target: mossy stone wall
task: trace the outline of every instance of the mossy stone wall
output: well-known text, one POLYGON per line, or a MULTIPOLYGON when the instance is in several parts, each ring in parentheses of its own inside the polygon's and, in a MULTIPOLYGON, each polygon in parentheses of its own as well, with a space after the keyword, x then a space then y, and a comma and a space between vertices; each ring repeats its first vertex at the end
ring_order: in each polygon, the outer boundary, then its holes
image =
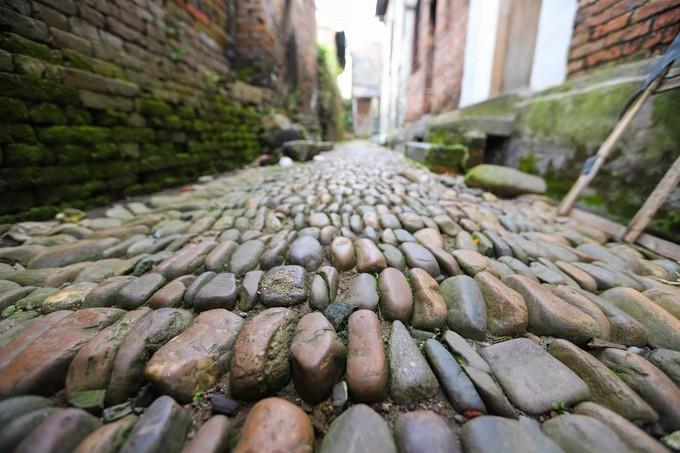
POLYGON ((233 169, 253 160, 259 151, 260 117, 257 109, 268 109, 266 90, 255 89, 257 102, 231 90, 229 64, 226 53, 230 37, 212 23, 200 24, 172 1, 162 5, 147 3, 57 0, 48 2, 10 2, 12 6, 0 6, 0 223, 49 218, 66 207, 85 209, 108 203, 128 195, 135 195, 190 181, 201 175, 233 169))
MULTIPOLYGON (((595 154, 617 122, 630 98, 640 86, 650 62, 646 61, 601 70, 584 77, 571 79, 563 84, 527 97, 504 96, 461 109, 447 122, 444 114, 433 120, 434 126, 430 128, 430 139, 449 138, 443 143, 450 144, 471 124, 494 124, 494 120, 512 121, 512 129, 501 150, 494 150, 490 163, 512 166, 526 172, 542 175, 546 180, 549 194, 557 200, 565 195, 579 176, 587 157, 595 154)), ((651 97, 636 117, 595 179, 576 204, 625 224, 631 219, 677 157, 680 149, 680 129, 677 122, 680 117, 680 90, 672 90, 651 97)), ((676 241, 680 240, 680 188, 676 188, 649 225, 648 232, 676 241)))

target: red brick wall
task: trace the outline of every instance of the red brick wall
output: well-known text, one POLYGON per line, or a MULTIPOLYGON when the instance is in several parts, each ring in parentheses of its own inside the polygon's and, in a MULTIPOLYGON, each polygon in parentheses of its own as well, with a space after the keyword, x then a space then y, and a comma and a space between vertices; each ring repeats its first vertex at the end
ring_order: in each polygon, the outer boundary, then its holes
POLYGON ((414 71, 409 79, 408 94, 407 121, 412 121, 426 113, 432 112, 436 113, 457 108, 460 96, 462 82, 466 31, 469 0, 437 0, 434 30, 430 18, 431 6, 434 0, 421 0, 418 5, 420 17, 415 32, 419 35, 414 40, 417 45, 413 67, 414 71))
POLYGON ((439 0, 438 6, 433 64, 432 83, 431 111, 436 113, 457 108, 459 103, 462 82, 469 2, 468 0, 439 0))
POLYGON ((663 53, 669 44, 680 30, 680 2, 676 0, 579 0, 579 9, 576 16, 569 57, 568 70, 569 76, 579 75, 595 68, 646 58, 663 53))
POLYGON ((429 111, 430 77, 428 73, 432 66, 428 67, 431 57, 432 40, 430 38, 430 21, 429 17, 431 0, 420 0, 417 4, 416 18, 414 21, 414 31, 412 47, 412 72, 408 84, 408 95, 406 120, 411 121, 416 119, 429 111))
POLYGON ((314 0, 236 0, 236 37, 237 65, 255 70, 252 76, 256 83, 273 87, 283 98, 292 98, 303 113, 311 113, 316 107, 312 105, 316 83, 317 54, 315 10, 314 0))

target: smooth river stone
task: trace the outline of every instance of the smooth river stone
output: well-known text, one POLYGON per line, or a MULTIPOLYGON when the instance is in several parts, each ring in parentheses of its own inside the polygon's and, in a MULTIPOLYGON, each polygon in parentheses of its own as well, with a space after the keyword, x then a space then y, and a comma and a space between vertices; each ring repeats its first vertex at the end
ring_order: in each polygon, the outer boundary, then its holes
POLYGON ((428 249, 418 243, 412 242, 406 242, 401 244, 401 250, 403 251, 407 264, 411 268, 420 268, 426 271, 433 277, 440 276, 441 272, 439 265, 436 259, 428 249))
POLYGON ((408 322, 411 318, 413 310, 413 296, 408 281, 402 272, 398 269, 390 267, 382 271, 379 278, 380 300, 380 307, 382 315, 388 320, 399 320, 403 322, 408 322))
POLYGON ((321 444, 319 453, 362 453, 366 452, 379 453, 396 453, 397 451, 390 428, 380 415, 368 406, 360 403, 349 408, 333 421, 321 444))
POLYGON ((575 343, 584 343, 594 338, 600 337, 602 333, 596 321, 585 313, 557 297, 546 287, 526 277, 519 275, 513 275, 503 280, 505 284, 522 295, 528 310, 529 316, 528 330, 537 335, 551 335, 567 339, 575 343))
POLYGON ((290 375, 289 350, 295 327, 295 314, 290 310, 278 307, 266 309, 247 321, 238 336, 234 347, 230 373, 231 391, 235 398, 250 400, 256 399, 281 388, 288 383, 290 375))
POLYGON ((650 345, 656 348, 665 348, 680 351, 680 319, 676 318, 667 311, 653 301, 634 289, 621 287, 606 290, 600 296, 609 301, 623 311, 646 327, 648 334, 648 340, 650 345))
POLYGON ((168 394, 181 403, 189 403, 197 392, 204 391, 214 386, 217 381, 229 368, 233 347, 237 336, 244 323, 242 318, 224 309, 213 309, 202 313, 196 317, 190 327, 160 348, 150 359, 145 370, 145 377, 154 383, 164 394, 168 394))
POLYGON ((318 240, 310 236, 303 236, 295 240, 289 247, 287 255, 287 263, 295 265, 299 265, 303 267, 309 272, 316 270, 322 263, 324 256, 323 248, 322 247, 318 240))
POLYGON ((518 414, 516 410, 510 402, 503 391, 490 372, 488 373, 468 365, 462 365, 463 370, 475 387, 479 395, 490 412, 490 413, 505 417, 518 419, 518 414))
POLYGON ((238 247, 238 243, 228 240, 227 241, 221 242, 207 255, 204 261, 205 269, 217 273, 225 271, 232 255, 238 247))
MULTIPOLYGON (((71 285, 48 297, 42 303, 40 308, 43 313, 49 313, 61 310, 77 310, 83 303, 88 294, 97 287, 96 283, 79 283, 71 285)), ((28 293, 21 296, 22 297, 33 291, 33 288, 24 288, 28 289, 28 293)))
POLYGON ((605 314, 610 325, 610 335, 609 340, 613 342, 627 346, 637 346, 641 347, 646 345, 648 340, 648 333, 646 328, 636 320, 610 302, 597 295, 588 292, 584 290, 575 290, 592 302, 605 314))
POLYGON ((460 267, 454 257, 449 253, 442 248, 428 247, 428 249, 435 258, 440 268, 445 275, 449 276, 458 275, 462 273, 460 267))
POLYGON ((680 291, 673 292, 664 288, 653 288, 645 291, 643 294, 680 320, 680 291))
POLYGON ((37 339, 43 334, 54 327, 60 325, 64 319, 69 317, 73 312, 65 310, 55 312, 39 317, 32 323, 13 338, 6 343, 4 347, 0 348, 0 369, 5 369, 8 365, 37 339))
POLYGON ((481 292, 477 284, 473 278, 465 275, 461 275, 448 278, 441 283, 440 287, 440 291, 447 307, 447 323, 449 328, 468 338, 479 339, 484 339, 486 334, 487 324, 487 311, 485 302, 481 292))
POLYGON ((101 330, 117 321, 126 312, 113 308, 92 308, 77 311, 58 321, 40 335, 32 338, 32 342, 22 349, 22 343, 34 336, 29 332, 25 331, 6 346, 3 350, 17 346, 20 350, 2 369, 0 376, 0 399, 22 394, 34 394, 49 395, 63 388, 69 365, 76 354, 85 344, 101 330))
POLYGON ((288 248, 288 243, 282 240, 262 254, 260 261, 260 268, 265 271, 277 266, 284 264, 286 255, 288 248))
POLYGON ((270 307, 283 306, 289 306, 299 304, 307 300, 308 287, 307 286, 307 275, 305 270, 302 266, 294 265, 285 265, 283 266, 277 266, 271 269, 264 275, 260 281, 259 286, 260 299, 263 305, 270 307))
POLYGON ((454 251, 452 253, 462 270, 468 275, 473 276, 482 271, 486 270, 489 266, 489 259, 473 250, 460 249, 454 251))
POLYGON ((159 273, 169 280, 173 279, 182 275, 191 274, 202 265, 207 254, 211 252, 217 245, 217 242, 210 240, 206 240, 199 243, 187 245, 167 260, 161 263, 154 271, 159 273))
POLYGON ((595 320, 598 324, 602 333, 601 338, 607 340, 610 338, 611 332, 611 326, 607 317, 598 306, 582 294, 578 290, 568 286, 552 287, 552 292, 561 299, 585 313, 595 320))
POLYGON ((354 267, 355 262, 354 249, 354 245, 350 239, 344 237, 338 236, 331 242, 331 259, 332 265, 340 271, 345 271, 354 267))
POLYGON ((116 297, 116 305, 128 310, 131 310, 141 306, 158 290, 165 284, 166 278, 159 273, 153 273, 146 274, 134 280, 120 290, 116 297))
POLYGON ((131 414, 120 419, 114 422, 103 425, 90 434, 79 444, 73 453, 115 453, 119 451, 131 431, 138 420, 136 415, 131 414))
POLYGON ((46 249, 32 258, 27 265, 28 269, 54 268, 61 267, 80 262, 87 261, 97 260, 105 250, 117 244, 119 240, 115 238, 105 238, 97 240, 83 240, 73 244, 57 245, 46 249))
POLYGON ((34 430, 22 441, 14 451, 18 453, 57 453, 75 450, 80 442, 101 425, 100 420, 83 410, 72 408, 67 408, 51 414, 34 430))
POLYGON ((570 263, 563 261, 557 260, 555 264, 559 269, 570 277, 578 283, 581 288, 587 291, 592 292, 597 292, 597 283, 594 278, 584 271, 575 266, 570 263))
POLYGON ((421 244, 426 247, 433 247, 443 249, 444 247, 444 240, 442 236, 439 231, 433 228, 424 228, 414 233, 414 238, 421 244))
POLYGON ((488 412, 486 407, 476 390, 473 384, 453 356, 437 340, 431 339, 426 341, 424 351, 426 356, 434 371, 450 402, 457 412, 463 412, 466 410, 475 410, 484 413, 488 412))
POLYGON ((599 360, 610 369, 615 370, 617 375, 634 391, 648 403, 658 414, 660 423, 667 431, 674 431, 680 428, 680 388, 667 376, 649 361, 638 355, 630 352, 610 348, 602 351, 598 356, 599 360))
POLYGON ((669 453, 665 447, 644 431, 631 422, 611 410, 592 402, 581 402, 572 409, 577 414, 586 415, 596 419, 607 426, 618 435, 621 440, 631 449, 635 451, 653 453, 669 453))
POLYGON ((388 368, 383 342, 380 322, 375 312, 368 310, 359 310, 350 315, 348 322, 348 341, 347 368, 346 377, 352 401, 376 402, 384 400, 387 394, 388 368))
POLYGON ((444 453, 457 453, 461 452, 457 436, 455 432, 442 417, 431 411, 427 410, 420 410, 400 415, 395 424, 395 436, 400 452, 407 453, 433 452, 444 453))
POLYGON ((132 327, 153 310, 147 307, 142 307, 136 310, 126 313, 122 318, 112 325, 101 331, 89 341, 78 352, 71 363, 67 373, 65 385, 67 397, 72 398, 79 392, 91 390, 107 390, 114 360, 121 344, 132 327))
POLYGON ((526 331, 529 317, 525 302, 519 293, 508 287, 492 274, 488 272, 484 271, 475 275, 474 279, 478 286, 483 296, 486 305, 487 325, 489 332, 493 335, 501 336, 521 334, 526 331))
POLYGON ((185 292, 187 288, 184 282, 179 279, 175 279, 154 293, 149 299, 147 303, 148 307, 154 309, 180 307, 182 304, 185 292))
POLYGON ((388 266, 387 265, 384 255, 372 241, 368 239, 363 238, 357 240, 355 244, 357 271, 359 272, 372 273, 378 273, 388 266))
POLYGON ((437 393, 439 386, 436 378, 411 335, 400 321, 393 321, 389 346, 390 390, 392 399, 398 403, 415 402, 433 397, 437 393))
POLYGON ((589 398, 590 392, 586 383, 567 367, 529 339, 518 338, 489 346, 481 350, 480 354, 485 359, 499 383, 512 403, 527 414, 537 415, 545 413, 551 410, 553 402, 563 402, 568 406, 580 402, 589 398))
POLYGON ((376 312, 378 308, 379 298, 376 281, 372 275, 365 273, 361 273, 356 276, 352 282, 348 291, 347 302, 361 309, 368 309, 376 312))
POLYGON ((616 412, 620 415, 630 420, 637 420, 641 422, 652 422, 658 419, 656 412, 641 398, 634 392, 613 372, 594 357, 566 340, 556 339, 550 345, 548 350, 551 354, 567 366, 584 380, 590 389, 593 401, 616 412))
POLYGON ((495 416, 474 417, 464 425, 460 433, 460 438, 465 452, 476 453, 517 452, 530 453, 565 453, 553 441, 542 433, 516 420, 495 416))
POLYGON ((185 444, 181 453, 218 453, 228 451, 230 435, 232 431, 231 423, 226 416, 220 414, 213 416, 204 423, 192 439, 185 444))
POLYGON ((234 308, 238 294, 238 289, 235 275, 231 273, 219 273, 199 289, 193 299, 193 309, 197 312, 221 308, 229 310, 234 308))
POLYGON ((192 314, 185 310, 170 308, 162 308, 151 312, 134 324, 121 344, 115 357, 106 395, 107 404, 111 405, 121 403, 140 388, 143 382, 145 366, 153 354, 163 345, 186 329, 192 321, 192 314))
POLYGON ((443 328, 446 323, 446 304, 442 296, 439 291, 439 286, 435 280, 424 270, 419 268, 414 268, 407 273, 407 277, 410 281, 413 287, 414 304, 411 322, 412 327, 419 329, 432 331, 443 328))
POLYGON ((169 396, 160 396, 144 412, 135 426, 130 433, 126 441, 120 450, 120 453, 180 453, 189 428, 192 422, 191 416, 169 396))
POLYGON ((393 267, 402 271, 407 271, 408 269, 405 259, 400 249, 394 245, 388 244, 379 244, 379 249, 383 252, 386 262, 388 266, 393 267))
POLYGON ((243 275, 248 272, 257 268, 261 257, 265 251, 265 247, 264 243, 258 240, 251 240, 243 243, 232 253, 230 260, 230 271, 238 276, 243 275))
POLYGON ((1 425, 0 432, 0 451, 7 452, 11 452, 27 437, 46 419, 51 415, 61 409, 54 407, 46 407, 26 413, 16 418, 11 418, 9 422, 1 425))
POLYGON ((584 451, 619 452, 632 452, 614 431, 598 420, 588 416, 576 414, 566 414, 552 418, 543 423, 542 428, 543 433, 549 437, 567 453, 580 453, 584 451))
POLYGON ((259 287, 261 280, 264 275, 264 271, 257 270, 246 273, 242 280, 239 292, 239 309, 243 311, 249 311, 256 305, 259 300, 259 287))
POLYGON ((655 349, 645 353, 644 356, 651 362, 659 368, 669 377, 675 382, 680 385, 680 352, 666 349, 655 349))
POLYGON ((314 312, 306 315, 300 320, 296 328, 291 348, 291 360, 293 380, 298 393, 307 403, 314 404, 321 402, 329 396, 333 387, 343 373, 345 367, 346 349, 330 323, 321 312, 314 312))
POLYGON ((314 437, 314 431, 311 421, 305 412, 297 406, 281 398, 267 398, 260 401, 251 409, 240 433, 239 441, 233 453, 276 452, 293 452, 300 453, 313 451, 314 437))

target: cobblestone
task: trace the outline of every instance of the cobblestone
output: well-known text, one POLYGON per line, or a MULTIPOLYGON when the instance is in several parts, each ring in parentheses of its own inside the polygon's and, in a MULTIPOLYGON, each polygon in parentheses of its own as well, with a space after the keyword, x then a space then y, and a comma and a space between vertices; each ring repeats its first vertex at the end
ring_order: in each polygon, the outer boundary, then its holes
POLYGON ((0 426, 0 441, 27 451, 35 445, 66 445, 79 451, 159 449, 196 451, 229 444, 238 451, 274 451, 287 448, 303 451, 358 451, 357 437, 377 452, 454 442, 449 451, 493 451, 511 436, 513 446, 530 451, 609 445, 664 451, 658 439, 680 428, 678 375, 680 291, 677 285, 680 265, 643 249, 611 240, 605 233, 556 214, 555 203, 538 194, 505 199, 465 186, 462 177, 429 173, 389 150, 353 141, 304 164, 255 168, 208 178, 178 190, 129 201, 72 223, 30 222, 10 226, 0 240, 0 409, 12 410, 12 431, 0 426), (101 412, 123 414, 99 426, 101 412), (438 435, 426 439, 419 430, 435 427, 438 435), (228 412, 214 402, 230 401, 228 412), (578 416, 565 414, 575 403, 578 416), (587 437, 574 434, 587 425, 587 437))

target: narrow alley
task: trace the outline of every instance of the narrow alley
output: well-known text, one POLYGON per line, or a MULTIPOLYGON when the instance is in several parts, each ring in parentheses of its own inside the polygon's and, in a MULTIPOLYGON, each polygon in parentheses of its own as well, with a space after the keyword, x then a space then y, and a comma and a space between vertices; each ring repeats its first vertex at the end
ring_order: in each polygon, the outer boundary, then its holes
POLYGON ((5 240, 17 243, 1 250, 0 278, 2 317, 0 324, 0 398, 0 443, 2 450, 35 451, 46 446, 68 445, 83 452, 116 447, 129 451, 213 451, 239 433, 235 451, 266 451, 275 438, 278 451, 354 451, 395 451, 395 445, 418 445, 432 451, 455 451, 458 435, 429 409, 458 423, 464 451, 559 451, 550 437, 594 451, 662 450, 660 444, 631 422, 655 422, 670 432, 680 426, 677 362, 680 349, 679 290, 670 283, 680 271, 678 263, 629 245, 608 241, 607 233, 556 215, 555 203, 539 195, 503 200, 483 190, 466 186, 462 177, 437 175, 384 148, 360 141, 343 144, 309 163, 247 169, 201 181, 174 191, 111 206, 99 215, 55 221, 19 223, 5 232, 5 240), (567 413, 566 406, 579 415, 568 421, 543 418, 547 412, 567 413), (45 422, 28 434, 26 415, 45 422), (536 426, 535 416, 549 438, 535 431, 536 426), (596 357, 579 349, 587 344, 596 357), (64 403, 75 408, 57 410, 64 403))

